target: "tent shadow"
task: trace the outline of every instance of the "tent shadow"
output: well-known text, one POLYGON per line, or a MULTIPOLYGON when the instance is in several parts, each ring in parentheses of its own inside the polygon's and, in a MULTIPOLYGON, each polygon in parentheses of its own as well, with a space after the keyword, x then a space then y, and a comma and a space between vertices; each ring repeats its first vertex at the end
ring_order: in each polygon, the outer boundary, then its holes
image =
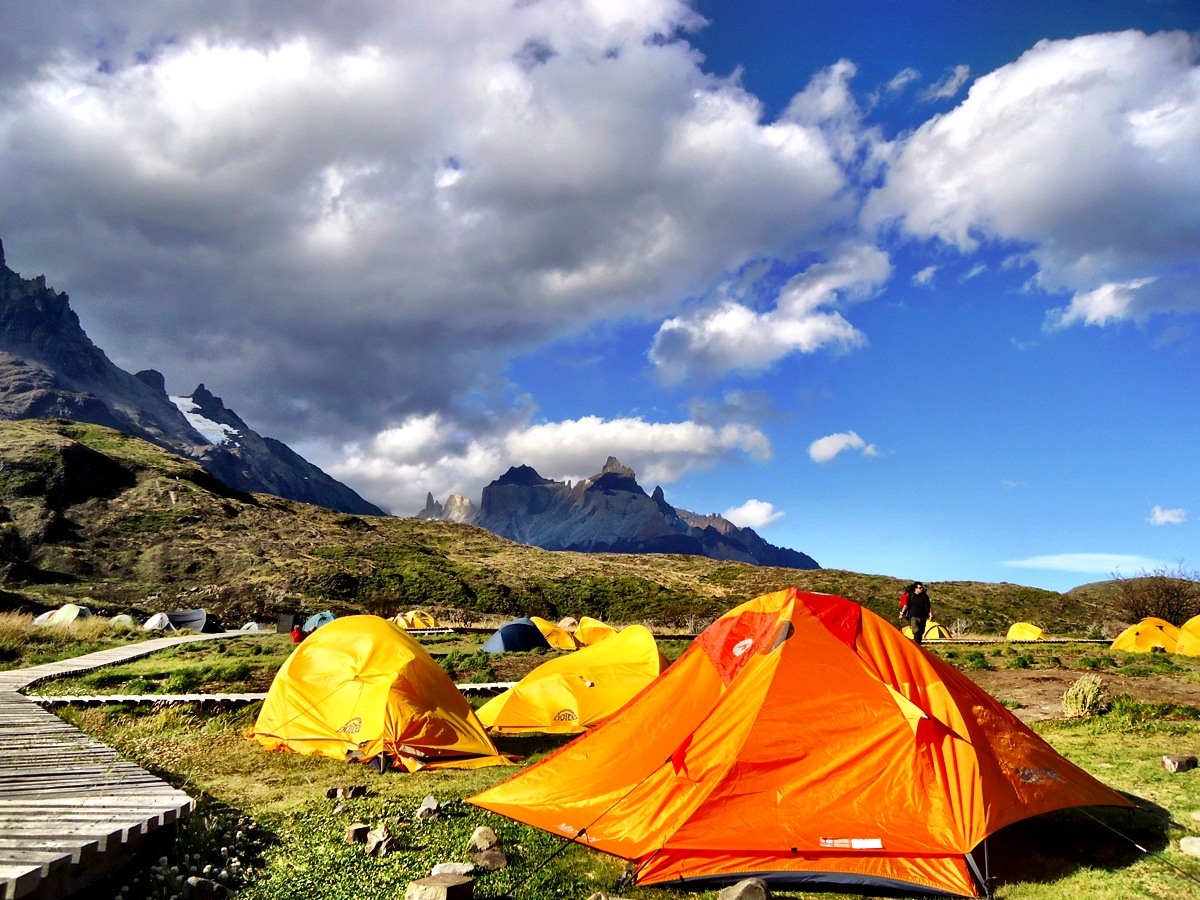
MULTIPOLYGON (((1127 794, 1139 807, 1131 810, 1112 807, 1097 807, 1066 809, 1014 823, 987 839, 987 869, 991 888, 1022 882, 1048 883, 1057 881, 1081 869, 1117 870, 1131 865, 1144 855, 1139 846, 1151 852, 1161 851, 1170 845, 1169 829, 1178 827, 1167 810, 1145 799, 1127 794)), ((984 850, 978 846, 974 855, 980 866, 984 867, 984 850)))
POLYGON ((533 761, 564 746, 580 735, 570 734, 527 733, 529 734, 491 734, 493 742, 502 753, 516 755, 525 763, 533 761))

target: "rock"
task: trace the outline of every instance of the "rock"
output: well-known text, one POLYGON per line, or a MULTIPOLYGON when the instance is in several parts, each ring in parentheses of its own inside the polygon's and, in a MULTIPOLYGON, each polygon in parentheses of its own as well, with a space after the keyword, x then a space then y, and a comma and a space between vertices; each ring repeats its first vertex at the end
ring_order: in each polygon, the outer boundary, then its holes
POLYGON ((215 881, 191 875, 186 881, 183 888, 182 895, 186 900, 224 900, 233 895, 229 889, 215 881))
POLYGON ((1162 763, 1165 769, 1170 772, 1175 773, 1185 772, 1196 768, 1200 762, 1195 756, 1187 756, 1165 755, 1162 758, 1162 763))
POLYGON ((610 900, 609 895, 602 891, 597 891, 588 897, 587 900, 610 900))
POLYGON ((371 830, 369 825, 362 823, 356 823, 345 828, 345 843, 365 843, 368 835, 371 830))
POLYGON ((345 804, 339 803, 334 807, 333 812, 334 815, 339 815, 347 811, 347 808, 345 804))
POLYGON ((1194 811, 1190 814, 1192 819, 1195 821, 1200 822, 1200 810, 1194 811))
POLYGON ((1200 837, 1190 836, 1181 839, 1179 846, 1181 852, 1192 857, 1200 858, 1200 837))
POLYGON ((474 881, 471 877, 463 875, 442 874, 428 877, 409 883, 405 891, 404 900, 474 900, 474 881))
POLYGON ((718 900, 767 900, 770 895, 765 881, 761 879, 751 878, 739 882, 731 886, 721 889, 717 896, 718 900))
POLYGON ((442 806, 438 800, 431 796, 426 796, 415 813, 418 820, 442 818, 443 810, 442 806))
POLYGON ((381 825, 368 831, 365 840, 365 852, 371 857, 382 857, 398 850, 398 844, 386 825, 381 825))
POLYGON ((496 871, 507 867, 507 860, 504 852, 499 846, 470 854, 476 868, 491 871, 496 871))
POLYGON ((474 871, 474 867, 471 863, 453 862, 445 862, 434 865, 430 875, 441 875, 445 874, 454 875, 469 875, 474 871))
POLYGON ((340 799, 355 798, 365 796, 366 792, 366 786, 362 785, 331 788, 326 791, 326 797, 330 799, 340 799))
POLYGON ((479 826, 473 833, 469 841, 468 849, 475 851, 483 851, 502 846, 493 829, 487 826, 479 826))

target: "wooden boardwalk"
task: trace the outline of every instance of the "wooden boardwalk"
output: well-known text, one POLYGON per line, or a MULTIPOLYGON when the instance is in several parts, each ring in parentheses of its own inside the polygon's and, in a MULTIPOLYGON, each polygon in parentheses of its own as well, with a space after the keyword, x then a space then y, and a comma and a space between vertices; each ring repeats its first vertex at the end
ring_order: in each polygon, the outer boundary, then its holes
POLYGON ((115 751, 64 722, 18 691, 42 680, 128 660, 175 644, 249 634, 242 631, 219 634, 175 635, 24 669, 0 672, 0 900, 49 900, 67 896, 117 870, 152 832, 174 822, 193 808, 190 796, 118 756, 115 751))

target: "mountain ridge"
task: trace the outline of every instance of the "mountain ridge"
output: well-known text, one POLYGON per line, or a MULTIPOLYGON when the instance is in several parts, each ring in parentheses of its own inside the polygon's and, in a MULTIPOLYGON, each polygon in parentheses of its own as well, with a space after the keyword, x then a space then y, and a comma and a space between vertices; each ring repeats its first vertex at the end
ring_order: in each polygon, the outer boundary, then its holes
POLYGON ((189 395, 169 397, 163 375, 152 368, 132 374, 115 365, 87 336, 67 296, 47 286, 45 276, 25 279, 8 267, 0 241, 0 419, 68 419, 109 427, 195 460, 234 490, 268 493, 349 513, 383 515, 381 510, 277 440, 259 435, 202 384, 189 395))

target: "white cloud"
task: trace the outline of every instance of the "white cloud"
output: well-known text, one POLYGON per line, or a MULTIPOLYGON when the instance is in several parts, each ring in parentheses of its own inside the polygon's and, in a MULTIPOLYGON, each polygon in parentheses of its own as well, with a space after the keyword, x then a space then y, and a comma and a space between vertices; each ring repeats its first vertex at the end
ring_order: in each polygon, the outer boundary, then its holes
POLYGON ((864 457, 874 457, 879 455, 875 445, 866 443, 855 431, 832 434, 818 439, 812 442, 808 449, 809 456, 814 462, 821 463, 829 462, 844 451, 853 450, 859 450, 864 457))
POLYGON ((788 281, 774 299, 774 308, 761 313, 747 304, 753 299, 731 296, 728 291, 719 300, 692 313, 667 319, 656 334, 649 356, 667 382, 677 383, 694 376, 709 377, 734 371, 761 372, 792 353, 811 353, 826 348, 845 351, 865 344, 865 336, 841 315, 837 308, 873 295, 889 277, 892 267, 886 254, 872 246, 855 245, 841 248, 832 259, 814 264, 788 281))
POLYGON ((1187 520, 1187 514, 1185 509, 1181 508, 1164 508, 1156 504, 1152 509, 1146 521, 1155 526, 1184 524, 1187 520))
POLYGON ((983 263, 978 263, 972 267, 969 271, 962 276, 961 281, 964 282, 971 280, 977 277, 987 271, 987 265, 983 263))
POLYGON ((867 199, 865 217, 875 223, 898 221, 906 232, 920 239, 936 238, 968 254, 985 242, 1012 242, 1027 247, 1020 258, 1037 266, 1036 285, 1049 292, 1064 292, 1074 299, 1049 316, 1049 325, 1108 324, 1165 310, 1200 311, 1200 272, 1195 265, 1195 248, 1200 245, 1200 167, 1194 164, 1200 141, 1200 40, 1182 32, 1152 34, 1129 31, 1039 43, 1015 61, 975 80, 966 97, 954 110, 931 119, 897 144, 884 186, 867 199))
POLYGON ((932 283, 934 277, 939 268, 937 265, 931 265, 922 269, 913 276, 912 283, 915 286, 926 286, 932 283))
POLYGON ((1136 555, 1094 553, 1065 553, 1052 555, 1036 556, 1021 560, 1007 561, 1005 565, 1016 567, 1101 575, 1123 574, 1127 576, 1144 571, 1151 571, 1162 566, 1159 561, 1136 555))
POLYGON ((886 90, 890 93, 898 92, 902 90, 910 84, 920 78, 920 73, 916 70, 912 68, 905 68, 898 73, 890 80, 886 86, 886 90))
POLYGON ((722 515, 731 522, 740 527, 748 527, 756 530, 769 526, 783 517, 785 513, 776 509, 771 503, 754 499, 749 499, 740 506, 728 509, 722 515))
POLYGON ((530 465, 546 478, 576 481, 597 473, 611 454, 635 470, 642 486, 673 483, 691 471, 746 459, 763 462, 773 455, 769 439, 755 427, 733 424, 715 426, 691 422, 648 422, 638 418, 604 419, 592 416, 567 421, 531 424, 519 422, 501 424, 489 432, 475 423, 468 429, 439 414, 414 416, 366 441, 347 446, 339 457, 321 461, 328 472, 398 515, 412 515, 423 507, 427 491, 440 501, 452 493, 462 493, 478 503, 481 488, 513 465, 530 465))
MULTIPOLYGON (((293 3, 285 9, 97 1, 86 18, 50 13, 2 40, 15 54, 0 62, 0 229, 13 267, 47 272, 51 285, 70 292, 92 337, 126 368, 160 367, 178 389, 220 376, 220 389, 255 426, 289 440, 321 430, 337 441, 492 392, 510 356, 614 317, 661 321, 747 262, 827 249, 827 233, 853 219, 855 203, 842 157, 860 146, 859 121, 845 85, 852 66, 822 72, 787 117, 764 123, 762 104, 736 81, 704 75, 699 55, 676 34, 700 19, 682 0, 544 0, 534 3, 423 4, 363 3, 336 13, 327 4, 293 3)), ((847 340, 854 330, 833 312, 791 324, 790 346, 847 340)))
POLYGON ((961 64, 956 66, 944 78, 937 82, 922 93, 922 98, 928 101, 953 98, 967 81, 970 75, 970 66, 961 64))

